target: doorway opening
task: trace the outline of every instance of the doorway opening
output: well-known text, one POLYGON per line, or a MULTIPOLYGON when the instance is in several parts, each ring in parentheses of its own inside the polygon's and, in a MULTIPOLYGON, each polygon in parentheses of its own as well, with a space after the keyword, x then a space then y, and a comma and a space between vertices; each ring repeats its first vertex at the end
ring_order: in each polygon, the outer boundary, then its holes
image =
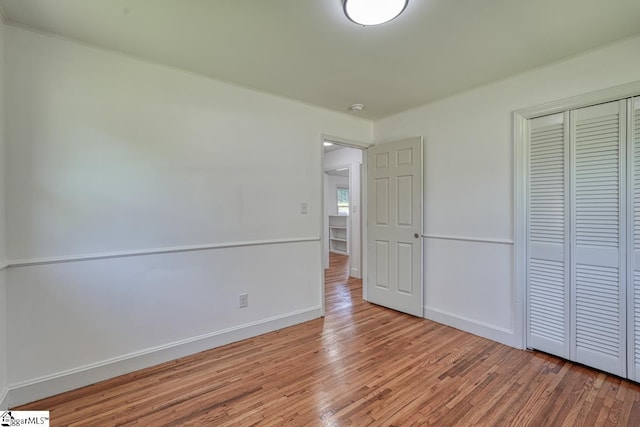
MULTIPOLYGON (((362 296, 364 300, 422 318, 424 311, 423 250, 423 137, 413 137, 371 146, 324 138, 322 155, 323 163, 322 256, 323 268, 329 267, 329 253, 349 257, 348 277, 361 278, 362 296), (339 174, 345 170, 349 172, 347 185, 339 174), (349 202, 344 203, 345 196, 349 202)), ((325 311, 324 268, 321 293, 323 316, 325 311)))
MULTIPOLYGON (((337 273, 344 278, 345 284, 349 278, 362 279, 364 275, 364 246, 363 223, 364 219, 363 200, 363 186, 365 154, 364 149, 368 146, 332 137, 323 137, 322 176, 323 200, 322 219, 322 251, 323 275, 331 275, 331 280, 335 281, 337 273), (327 270, 331 268, 340 270, 339 271, 327 270)), ((325 305, 325 294, 324 283, 330 277, 323 277, 322 299, 323 303, 323 314, 325 305)))

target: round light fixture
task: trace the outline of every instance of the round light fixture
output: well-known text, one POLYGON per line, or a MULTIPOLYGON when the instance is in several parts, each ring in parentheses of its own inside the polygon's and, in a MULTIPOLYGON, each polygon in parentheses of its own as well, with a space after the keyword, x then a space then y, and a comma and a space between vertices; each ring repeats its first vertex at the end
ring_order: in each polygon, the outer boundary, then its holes
POLYGON ((346 15, 351 21, 364 26, 370 26, 382 24, 390 21, 400 15, 407 5, 408 0, 344 0, 344 10, 346 15))

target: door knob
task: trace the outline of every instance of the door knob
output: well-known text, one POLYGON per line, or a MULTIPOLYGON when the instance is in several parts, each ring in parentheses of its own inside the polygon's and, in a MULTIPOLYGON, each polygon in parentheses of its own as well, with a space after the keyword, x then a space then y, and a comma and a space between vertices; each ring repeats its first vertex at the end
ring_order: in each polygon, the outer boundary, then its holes
POLYGON ((414 238, 418 239, 420 237, 419 233, 414 233, 414 238))

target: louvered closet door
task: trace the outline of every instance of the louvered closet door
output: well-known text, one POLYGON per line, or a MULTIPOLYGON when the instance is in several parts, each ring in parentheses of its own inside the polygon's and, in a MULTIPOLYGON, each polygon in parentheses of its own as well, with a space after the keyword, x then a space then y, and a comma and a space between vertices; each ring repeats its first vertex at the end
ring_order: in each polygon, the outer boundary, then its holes
POLYGON ((571 189, 573 204, 571 267, 572 297, 572 360, 622 376, 626 376, 626 304, 625 289, 626 275, 624 249, 625 201, 626 197, 624 176, 625 166, 625 101, 618 101, 571 111, 573 176, 571 189))
POLYGON ((630 136, 628 169, 630 174, 629 179, 629 206, 632 213, 628 222, 630 227, 629 238, 629 262, 628 267, 629 271, 628 278, 631 291, 628 296, 629 318, 628 338, 629 348, 629 378, 635 381, 640 381, 640 98, 635 98, 630 103, 632 114, 629 128, 631 132, 630 136))
POLYGON ((528 219, 527 302, 528 317, 527 332, 528 346, 540 350, 566 358, 570 358, 569 321, 570 308, 568 268, 566 187, 568 163, 565 124, 568 112, 529 120, 529 135, 528 219))

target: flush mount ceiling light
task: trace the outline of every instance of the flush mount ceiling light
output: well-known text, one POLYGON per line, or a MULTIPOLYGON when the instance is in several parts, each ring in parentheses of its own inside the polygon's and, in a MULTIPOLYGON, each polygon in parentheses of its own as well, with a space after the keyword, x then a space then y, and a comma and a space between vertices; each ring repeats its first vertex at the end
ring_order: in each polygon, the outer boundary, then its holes
POLYGON ((364 26, 369 26, 378 25, 390 21, 400 15, 407 5, 408 0, 344 0, 344 10, 346 15, 351 21, 364 26))

